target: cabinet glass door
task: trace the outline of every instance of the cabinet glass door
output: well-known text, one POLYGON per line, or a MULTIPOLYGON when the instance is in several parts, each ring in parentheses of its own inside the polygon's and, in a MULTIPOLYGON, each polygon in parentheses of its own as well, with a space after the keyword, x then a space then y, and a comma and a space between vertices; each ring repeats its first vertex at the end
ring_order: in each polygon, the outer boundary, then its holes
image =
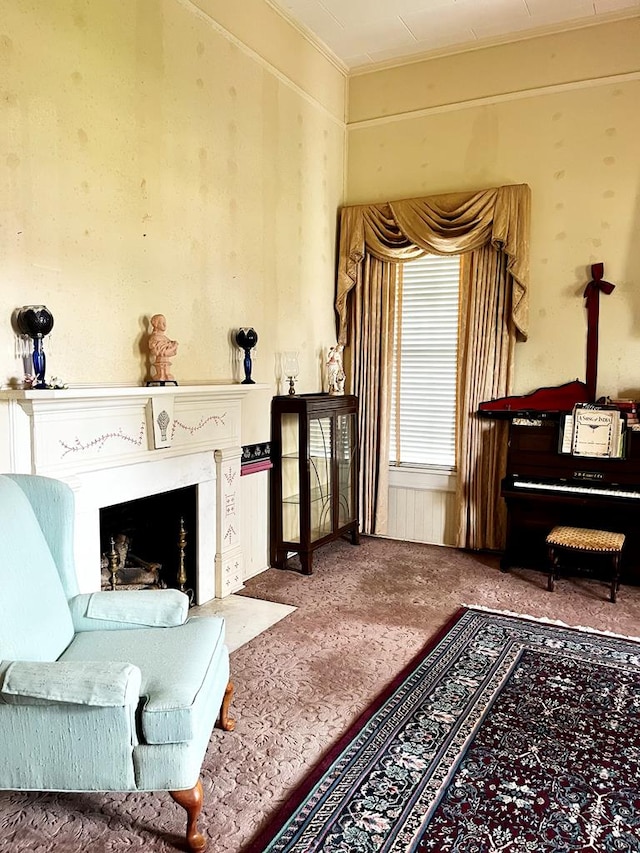
POLYGON ((301 486, 299 478, 299 418, 297 414, 283 414, 281 420, 281 432, 282 446, 281 469, 282 509, 282 536, 283 540, 296 543, 300 542, 300 514, 301 486))
POLYGON ((338 526, 340 527, 355 519, 355 491, 356 487, 355 478, 355 414, 342 414, 337 416, 336 423, 336 454, 338 477, 338 526))
POLYGON ((310 418, 308 439, 309 457, 310 495, 310 538, 312 542, 322 538, 332 532, 332 446, 333 438, 331 417, 310 418))

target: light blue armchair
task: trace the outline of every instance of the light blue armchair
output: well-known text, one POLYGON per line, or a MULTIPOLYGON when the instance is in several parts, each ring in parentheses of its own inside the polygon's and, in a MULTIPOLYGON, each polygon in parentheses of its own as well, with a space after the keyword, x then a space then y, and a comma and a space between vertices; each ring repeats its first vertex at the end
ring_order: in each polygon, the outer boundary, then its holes
POLYGON ((187 618, 188 598, 177 590, 78 593, 72 550, 74 508, 72 491, 60 481, 34 476, 0 475, 0 789, 39 791, 167 791, 187 812, 187 844, 192 851, 204 850, 206 843, 196 824, 202 805, 201 765, 217 716, 223 729, 232 730, 235 723, 227 716, 233 688, 229 680, 229 654, 224 642, 224 620, 214 617, 187 618))

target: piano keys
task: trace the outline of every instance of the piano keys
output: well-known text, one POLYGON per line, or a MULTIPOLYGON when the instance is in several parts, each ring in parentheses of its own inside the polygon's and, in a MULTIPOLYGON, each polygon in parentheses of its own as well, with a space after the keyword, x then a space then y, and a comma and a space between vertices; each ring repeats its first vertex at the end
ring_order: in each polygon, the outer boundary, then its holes
POLYGON ((598 528, 624 533, 626 538, 622 561, 622 576, 625 581, 640 582, 640 434, 627 429, 624 458, 586 457, 560 452, 562 416, 558 413, 545 415, 536 413, 535 417, 515 417, 510 424, 506 475, 502 482, 501 493, 506 502, 508 514, 507 539, 501 567, 504 572, 512 566, 522 565, 546 570, 548 564, 545 543, 546 536, 555 525, 598 528))
POLYGON ((636 488, 623 486, 605 487, 598 484, 583 485, 579 483, 548 481, 514 477, 512 484, 513 488, 527 489, 538 492, 549 493, 561 492, 568 496, 573 495, 589 495, 595 498, 607 497, 629 499, 640 499, 640 489, 636 488))

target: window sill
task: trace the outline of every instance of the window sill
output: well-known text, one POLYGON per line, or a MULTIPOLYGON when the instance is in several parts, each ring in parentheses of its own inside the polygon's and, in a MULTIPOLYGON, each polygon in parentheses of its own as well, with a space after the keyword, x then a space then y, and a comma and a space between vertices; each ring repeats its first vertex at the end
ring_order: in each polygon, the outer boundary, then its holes
POLYGON ((424 491, 455 492, 457 477, 456 470, 426 467, 393 466, 389 467, 389 487, 420 490, 424 491))

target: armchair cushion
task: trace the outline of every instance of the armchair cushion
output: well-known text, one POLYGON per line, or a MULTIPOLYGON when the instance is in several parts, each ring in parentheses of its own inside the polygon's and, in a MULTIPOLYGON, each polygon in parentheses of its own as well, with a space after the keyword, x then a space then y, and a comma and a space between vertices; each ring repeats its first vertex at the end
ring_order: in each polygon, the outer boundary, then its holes
POLYGON ((210 714, 207 704, 211 684, 222 670, 226 671, 226 648, 224 644, 224 619, 217 617, 197 617, 188 620, 182 625, 166 629, 144 628, 119 631, 89 631, 79 633, 61 657, 62 661, 96 661, 125 660, 140 668, 142 675, 140 694, 145 697, 140 714, 141 734, 146 744, 174 744, 189 741, 198 733, 202 720, 210 714))
POLYGON ((104 629, 120 629, 138 627, 172 627, 183 624, 187 617, 189 602, 186 594, 174 589, 164 590, 140 590, 134 595, 127 591, 98 592, 78 595, 71 599, 69 603, 75 630, 82 631, 104 629))
POLYGON ((6 670, 0 691, 3 700, 9 704, 47 704, 52 702, 107 707, 118 707, 137 704, 140 693, 141 675, 140 670, 130 663, 110 662, 31 662, 17 661, 11 663, 6 670))

